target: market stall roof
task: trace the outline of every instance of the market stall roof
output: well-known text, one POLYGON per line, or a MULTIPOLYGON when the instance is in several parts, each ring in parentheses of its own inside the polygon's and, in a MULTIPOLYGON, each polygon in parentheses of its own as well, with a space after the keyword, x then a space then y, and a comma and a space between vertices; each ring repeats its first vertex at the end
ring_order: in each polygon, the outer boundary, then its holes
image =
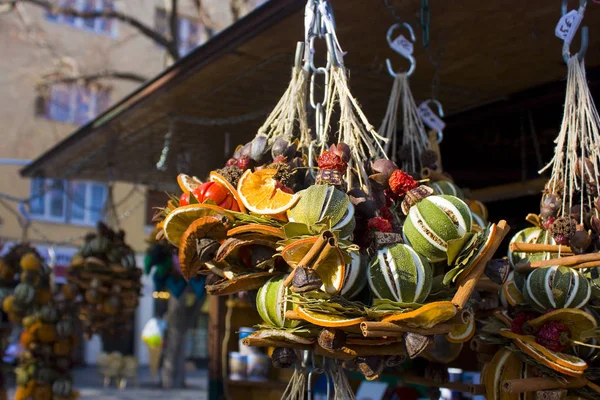
MULTIPOLYGON (((238 143, 244 143, 250 139, 283 92, 289 80, 292 60, 296 42, 303 39, 303 13, 305 0, 271 0, 182 59, 48 151, 22 170, 22 175, 98 180, 113 179, 168 187, 180 169, 202 177, 212 168, 222 164, 238 143), (171 130, 172 136, 165 172, 155 168, 164 145, 165 134, 171 130)), ((438 2, 431 6, 430 43, 426 50, 421 43, 418 23, 421 1, 390 1, 399 15, 414 26, 418 34, 415 50, 417 68, 410 81, 416 98, 422 100, 431 96, 432 77, 438 76, 440 84, 436 95, 450 115, 507 98, 514 93, 566 78, 566 67, 561 58, 562 43, 554 35, 554 27, 560 15, 560 2, 547 0, 487 2, 472 0, 438 2)), ((351 89, 373 124, 378 125, 384 113, 392 80, 385 71, 384 59, 390 57, 396 69, 407 68, 408 63, 389 48, 385 39, 386 30, 395 22, 383 1, 333 0, 339 40, 346 54, 345 61, 351 72, 351 89)), ((600 66, 600 33, 593 28, 600 26, 600 6, 589 4, 583 22, 591 27, 587 66, 600 66)))

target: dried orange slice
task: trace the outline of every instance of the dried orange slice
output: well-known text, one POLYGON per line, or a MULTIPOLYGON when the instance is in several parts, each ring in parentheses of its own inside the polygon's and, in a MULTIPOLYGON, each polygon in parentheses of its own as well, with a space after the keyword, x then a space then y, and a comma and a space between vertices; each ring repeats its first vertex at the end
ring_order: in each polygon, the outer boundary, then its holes
POLYGON ((189 194, 196 188, 200 186, 202 183, 198 178, 194 177, 190 177, 188 174, 180 173, 177 178, 177 181, 180 188, 184 193, 189 194))
POLYGON ((365 317, 346 318, 342 316, 328 314, 312 311, 307 310, 302 307, 298 307, 296 311, 301 318, 306 321, 318 326, 329 327, 345 327, 357 325, 367 320, 365 317))
MULTIPOLYGON (((481 381, 484 385, 486 390, 487 399, 492 400, 519 400, 519 394, 510 394, 502 391, 503 382, 507 380, 523 378, 527 377, 529 370, 528 366, 522 361, 516 353, 508 349, 504 348, 499 350, 485 367, 481 375, 481 381)), ((525 393, 523 398, 528 398, 525 393)))
MULTIPOLYGON (((336 248, 321 262, 316 271, 323 283, 321 290, 331 294, 338 293, 344 284, 346 264, 343 256, 340 250, 336 248)), ((294 242, 285 247, 282 251, 282 256, 288 265, 295 268, 317 240, 318 237, 301 239, 294 242)))
POLYGON ((190 205, 179 207, 168 214, 164 221, 163 226, 165 237, 170 243, 178 247, 183 234, 193 222, 199 218, 207 216, 223 216, 232 221, 233 217, 232 214, 220 207, 208 204, 193 204, 190 205))
MULTIPOLYGON (((205 262, 210 260, 201 261, 198 254, 198 240, 208 237, 220 241, 226 237, 226 229, 221 218, 213 216, 206 216, 197 219, 187 228, 180 239, 179 252, 180 270, 185 279, 189 280, 193 276, 202 268, 205 262)), ((215 245, 218 249, 218 244, 215 245)))
POLYGON ((453 317, 457 312, 457 308, 449 301, 439 301, 435 302, 429 303, 413 311, 402 313, 397 313, 387 316, 382 319, 383 322, 400 322, 411 327, 428 329, 440 323, 448 320, 453 317))
POLYGON ((243 174, 239 181, 237 190, 244 206, 252 212, 264 215, 273 215, 280 214, 291 208, 299 200, 299 195, 287 193, 280 189, 279 183, 274 179, 277 169, 263 169, 255 172, 248 170, 243 174))
POLYGON ((566 354, 548 350, 534 342, 524 341, 518 339, 514 339, 513 342, 519 349, 547 367, 563 374, 575 377, 581 376, 587 368, 587 363, 583 360, 577 357, 566 354), (540 350, 543 349, 547 352, 551 353, 552 357, 548 357, 545 352, 540 350))
POLYGON ((503 323, 504 323, 506 327, 510 327, 512 323, 512 319, 508 314, 508 312, 504 310, 505 311, 495 311, 493 315, 503 323))
POLYGON ((279 238, 284 239, 286 238, 284 232, 280 229, 272 226, 260 224, 249 224, 247 225, 242 225, 231 229, 227 232, 227 236, 233 236, 246 233, 256 233, 267 236, 271 236, 279 238))
POLYGON ((506 300, 509 305, 514 306, 526 304, 526 300, 523 294, 518 289, 514 280, 507 280, 502 286, 502 295, 506 300))
POLYGON ((457 343, 463 343, 468 341, 474 336, 475 332, 475 319, 472 317, 470 317, 466 324, 454 325, 451 331, 446 335, 446 339, 450 342, 457 343))
POLYGON ((594 317, 583 310, 570 308, 565 308, 552 311, 532 320, 528 321, 528 325, 535 329, 537 329, 545 323, 551 321, 558 321, 569 328, 572 339, 579 341, 587 339, 585 333, 597 328, 597 323, 594 317))
POLYGON ((226 188, 236 201, 239 209, 241 213, 246 213, 246 210, 238 192, 233 186, 230 182, 221 175, 215 171, 211 171, 209 176, 209 180, 213 182, 217 182, 226 188))
POLYGON ((529 335, 521 335, 513 332, 507 329, 502 329, 498 332, 503 336, 512 339, 514 344, 527 354, 541 363, 556 371, 572 376, 580 376, 588 366, 586 362, 581 358, 569 355, 564 353, 552 351, 537 343, 534 337, 529 335), (577 375, 573 374, 580 373, 577 375))

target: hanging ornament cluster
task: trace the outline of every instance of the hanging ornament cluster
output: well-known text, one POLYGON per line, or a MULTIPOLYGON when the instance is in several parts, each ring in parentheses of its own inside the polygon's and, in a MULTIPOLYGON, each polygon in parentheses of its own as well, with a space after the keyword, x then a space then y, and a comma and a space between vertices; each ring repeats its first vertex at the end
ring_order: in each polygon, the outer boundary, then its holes
POLYGON ((526 219, 534 225, 517 233, 511 240, 508 260, 514 269, 500 290, 500 300, 506 310, 487 321, 477 341, 493 355, 484 369, 482 377, 489 398, 514 397, 535 392, 550 396, 577 396, 588 399, 600 399, 600 381, 596 372, 599 340, 598 325, 600 317, 596 310, 599 304, 600 228, 599 178, 600 174, 600 119, 586 82, 584 64, 575 55, 568 60, 567 91, 563 121, 556 143, 554 158, 546 168, 552 172, 543 192, 539 213, 529 215, 526 219))
POLYGON ((20 337, 20 343, 24 350, 19 356, 18 366, 15 370, 17 388, 14 400, 44 399, 49 400, 71 400, 79 398, 79 393, 73 389, 73 381, 70 371, 73 364, 72 353, 77 340, 74 330, 74 314, 65 309, 52 300, 45 303, 34 312, 27 315, 23 320, 23 330, 20 337))
POLYGON ((9 321, 16 323, 20 323, 26 315, 28 315, 36 310, 41 306, 48 303, 52 298, 52 292, 50 284, 50 272, 37 251, 28 244, 22 243, 13 246, 7 253, 0 262, 0 270, 5 278, 10 277, 16 284, 14 290, 4 289, 2 293, 2 309, 7 314, 9 321))
POLYGON ((58 302, 51 289, 50 276, 51 272, 37 251, 25 242, 14 246, 4 256, 0 265, 4 277, 11 276, 20 280, 12 293, 2 297, 2 310, 8 315, 11 322, 22 324, 23 328, 20 338, 20 344, 23 349, 19 356, 18 365, 15 371, 17 388, 14 399, 21 400, 37 399, 60 400, 77 399, 78 393, 74 391, 70 371, 72 364, 72 351, 76 341, 74 330, 73 312, 69 312, 68 305, 58 302))
POLYGON ((296 58, 291 87, 268 120, 268 127, 287 126, 288 130, 271 130, 268 136, 264 126, 250 143, 239 147, 224 167, 211 172, 206 182, 181 173, 177 178, 182 194, 172 196, 166 207, 157 213, 158 240, 163 238, 178 248, 182 274, 187 280, 199 274, 208 276, 207 293, 221 296, 259 288, 255 304, 265 323, 244 341, 247 345, 275 347, 273 362, 278 367, 296 367, 288 398, 301 398, 309 370, 325 370, 337 394, 347 393, 347 383, 335 379, 342 367, 358 369, 369 379, 376 379, 386 366, 397 366, 409 358, 423 356, 444 362, 471 337, 474 323, 468 302, 489 261, 510 228, 505 223, 477 226, 472 211, 460 196, 460 190, 447 179, 427 186, 389 160, 383 149, 385 139, 374 131, 350 92, 329 1, 309 1, 307 5, 307 35, 304 69, 296 58), (301 93, 308 93, 315 112, 316 128, 309 140, 303 131, 308 123, 302 120, 291 122, 285 117, 303 118, 301 93), (325 38, 329 49, 327 67, 314 67, 314 38, 325 38), (297 350, 308 350, 327 359, 323 362, 300 362, 297 350), (314 80, 324 74, 326 83, 322 102, 316 101, 314 80), (312 74, 310 79, 298 79, 298 73, 312 74), (333 133, 328 128, 334 123, 339 129, 333 133), (339 105, 339 114, 334 113, 334 105, 339 105), (309 85, 308 91, 295 85, 309 85), (288 112, 281 112, 284 103, 288 112))
POLYGON ((125 233, 121 231, 115 232, 104 224, 99 222, 97 232, 88 234, 84 240, 84 244, 71 261, 67 277, 68 283, 62 287, 62 292, 66 299, 79 302, 79 316, 88 335, 96 333, 103 335, 113 335, 118 332, 132 328, 135 311, 138 305, 141 292, 140 278, 143 271, 136 266, 134 251, 125 242, 125 233))

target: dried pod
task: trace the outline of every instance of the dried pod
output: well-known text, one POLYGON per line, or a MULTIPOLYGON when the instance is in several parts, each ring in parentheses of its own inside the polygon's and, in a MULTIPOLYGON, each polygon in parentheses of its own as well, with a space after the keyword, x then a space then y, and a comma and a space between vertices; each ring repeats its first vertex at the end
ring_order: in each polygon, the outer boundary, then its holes
POLYGON ((592 229, 595 233, 600 235, 600 218, 593 216, 591 219, 590 224, 592 229))
POLYGON ((571 237, 570 242, 570 246, 572 250, 575 254, 581 254, 585 252, 590 246, 592 242, 592 238, 590 233, 586 231, 583 225, 578 225, 575 234, 571 237))
POLYGON ((289 145, 289 141, 284 137, 278 137, 273 144, 271 150, 271 154, 273 159, 277 158, 279 156, 283 156, 287 149, 289 145))
POLYGON ((341 348, 345 344, 346 338, 345 332, 340 329, 330 328, 323 328, 318 337, 318 344, 323 348, 327 350, 337 350, 341 348))
POLYGON ((266 150, 267 144, 267 137, 262 134, 258 135, 251 141, 250 152, 249 156, 255 161, 258 162, 262 159, 266 150))
POLYGON ((590 183, 594 183, 596 182, 594 170, 595 170, 593 163, 590 159, 586 157, 587 158, 581 159, 580 157, 575 165, 574 171, 577 176, 584 178, 586 182, 590 183))
POLYGON ((267 246, 259 245, 251 245, 250 248, 250 260, 249 260, 251 268, 256 268, 263 263, 269 260, 272 260, 273 255, 275 254, 275 250, 267 246))
POLYGON ((406 352, 410 359, 414 359, 427 348, 431 341, 430 337, 414 333, 408 332, 403 334, 403 344, 406 352))
POLYGON ((372 171, 376 173, 381 173, 385 174, 389 177, 393 171, 399 169, 396 163, 388 159, 379 159, 372 162, 371 167, 372 171))
POLYGON ((386 357, 384 362, 386 367, 390 367, 392 368, 397 367, 401 365, 406 362, 407 359, 406 356, 400 355, 392 355, 386 357))
POLYGON ((344 162, 349 162, 351 153, 351 149, 350 148, 347 144, 341 142, 335 145, 331 144, 330 150, 341 157, 344 162))
POLYGON ((561 200, 557 196, 553 194, 548 194, 543 200, 541 207, 541 215, 543 219, 553 218, 557 216, 561 208, 562 204, 561 200))
POLYGON ((378 356, 370 356, 366 357, 357 357, 357 366, 358 368, 367 380, 373 380, 377 379, 383 370, 385 366, 384 362, 382 357, 378 356))
POLYGON ((447 366, 437 363, 429 363, 426 367, 424 373, 425 378, 429 380, 433 381, 439 384, 447 383, 449 380, 449 375, 447 366))
POLYGON ((485 269, 485 274, 491 281, 500 285, 505 282, 510 272, 510 262, 506 257, 501 259, 493 259, 488 262, 485 269))
POLYGON ((571 217, 576 221, 587 221, 591 218, 591 214, 589 209, 587 206, 583 206, 583 208, 581 204, 577 204, 573 206, 572 205, 570 212, 571 217))
POLYGON ((374 200, 370 197, 363 191, 359 189, 352 189, 348 194, 351 202, 355 207, 355 213, 368 219, 369 219, 375 216, 377 211, 377 207, 374 200))
POLYGON ((292 286, 291 290, 298 293, 303 293, 319 289, 323 283, 321 279, 317 273, 313 269, 308 267, 299 266, 295 268, 294 275, 292 281, 292 286))
POLYGON ((411 207, 419 202, 423 199, 434 194, 434 190, 427 186, 421 185, 407 192, 402 202, 401 207, 404 214, 407 216, 411 207))
POLYGON ((275 368, 282 369, 291 368, 298 360, 296 353, 293 349, 287 348, 275 348, 272 354, 272 364, 275 368))
POLYGON ((550 228, 550 232, 557 243, 563 245, 568 245, 571 239, 576 231, 576 221, 569 216, 557 218, 552 224, 550 228))
POLYGON ((244 145, 244 146, 240 148, 239 154, 236 157, 234 154, 234 158, 239 159, 243 157, 251 157, 252 149, 252 142, 249 142, 244 145))

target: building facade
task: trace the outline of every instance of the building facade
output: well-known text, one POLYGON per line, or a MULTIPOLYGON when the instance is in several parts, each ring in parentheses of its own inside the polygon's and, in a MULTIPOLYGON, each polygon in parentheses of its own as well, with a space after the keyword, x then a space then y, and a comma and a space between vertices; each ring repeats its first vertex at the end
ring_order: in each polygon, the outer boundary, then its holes
MULTIPOLYGON (((27 240, 36 246, 48 262, 55 265, 57 280, 61 279, 61 267, 65 267, 79 246, 84 235, 95 228, 96 223, 103 218, 110 192, 120 226, 126 233, 126 240, 141 257, 146 247, 149 209, 148 192, 151 188, 116 182, 111 191, 105 182, 73 181, 67 176, 56 179, 22 179, 18 171, 27 163, 106 110, 113 104, 134 90, 143 80, 152 78, 171 62, 163 47, 130 25, 110 18, 79 18, 21 2, 14 8, 0 9, 0 122, 3 131, 0 146, 0 238, 5 244, 5 251, 11 243, 27 240)), ((203 8, 198 11, 196 0, 179 1, 179 52, 183 56, 264 1, 220 0, 202 1, 203 8)), ((169 36, 170 0, 54 0, 57 7, 69 8, 82 12, 115 10, 131 16, 160 34, 169 36)), ((152 283, 148 280, 145 284, 136 323, 136 352, 142 364, 148 359, 139 340, 140 331, 153 312, 152 283)), ((97 339, 86 344, 85 361, 93 364, 100 347, 97 339)))

